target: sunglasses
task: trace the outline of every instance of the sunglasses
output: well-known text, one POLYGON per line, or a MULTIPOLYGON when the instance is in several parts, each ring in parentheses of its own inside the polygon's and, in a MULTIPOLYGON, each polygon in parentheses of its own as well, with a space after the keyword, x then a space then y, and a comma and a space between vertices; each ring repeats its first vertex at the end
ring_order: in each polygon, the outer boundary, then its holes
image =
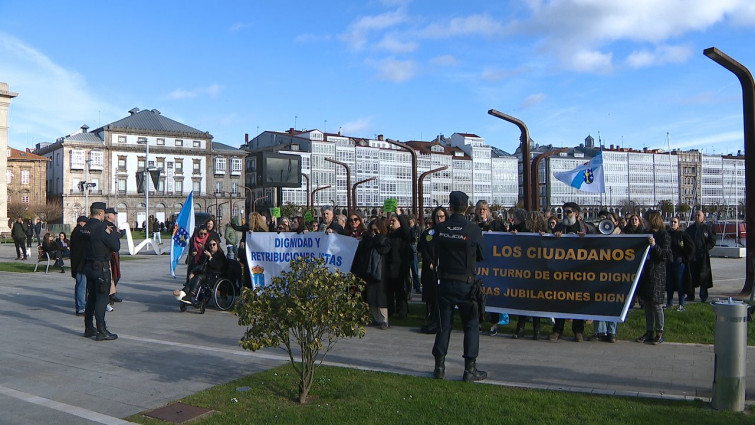
POLYGON ((574 211, 569 209, 565 209, 564 212, 564 214, 570 214, 574 213, 574 211))
POLYGON ((210 243, 209 246, 218 246, 217 243, 210 243))
POLYGON ((353 222, 357 222, 361 220, 359 219, 361 218, 355 217, 348 219, 353 222))

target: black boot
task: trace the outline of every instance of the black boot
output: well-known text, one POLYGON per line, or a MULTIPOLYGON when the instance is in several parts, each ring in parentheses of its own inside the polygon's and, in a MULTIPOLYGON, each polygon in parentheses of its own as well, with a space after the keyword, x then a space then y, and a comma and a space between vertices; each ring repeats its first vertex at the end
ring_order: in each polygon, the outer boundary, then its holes
POLYGON ((483 380, 487 378, 487 373, 483 371, 476 369, 476 359, 471 359, 465 358, 465 370, 463 376, 463 382, 470 382, 483 380))
POLYGON ((86 325, 85 327, 85 331, 83 336, 89 338, 96 336, 98 333, 95 327, 91 325, 86 325))
POLYGON ((515 339, 523 338, 524 336, 524 327, 522 326, 517 326, 516 330, 514 334, 512 334, 512 338, 515 339))
POLYGON ((443 379, 445 375, 445 356, 441 357, 435 357, 435 366, 433 374, 433 378, 436 379, 443 379))
POLYGON ((107 329, 105 325, 101 325, 103 326, 98 326, 96 338, 96 341, 99 341, 114 340, 118 338, 117 334, 110 333, 107 329))

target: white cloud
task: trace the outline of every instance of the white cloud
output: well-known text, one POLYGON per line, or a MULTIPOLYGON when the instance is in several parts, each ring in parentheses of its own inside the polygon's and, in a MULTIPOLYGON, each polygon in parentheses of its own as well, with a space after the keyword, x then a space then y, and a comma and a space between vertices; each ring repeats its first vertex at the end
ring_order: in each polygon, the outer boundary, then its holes
POLYGON ((340 127, 341 134, 363 134, 367 133, 370 129, 372 125, 372 118, 359 118, 359 119, 345 123, 340 127))
POLYGON ((112 105, 90 93, 86 81, 80 74, 66 69, 55 63, 43 53, 12 36, 0 32, 0 75, 3 81, 8 83, 10 91, 19 93, 18 97, 12 100, 9 112, 9 141, 12 146, 19 146, 22 141, 29 146, 35 142, 45 141, 49 142, 61 136, 72 133, 84 123, 95 128, 100 113, 105 116, 123 114, 123 108, 112 105))
POLYGON ((208 95, 211 97, 216 97, 222 90, 222 86, 215 84, 211 84, 210 86, 202 88, 198 88, 193 90, 187 90, 180 88, 176 89, 164 96, 168 99, 175 100, 180 100, 185 99, 194 98, 201 95, 208 95))
POLYGON ((494 82, 510 78, 528 71, 530 69, 527 67, 520 67, 515 69, 508 69, 486 68, 482 70, 481 77, 484 80, 494 82))
POLYGON ((430 24, 419 33, 424 37, 431 38, 448 38, 457 36, 476 35, 491 36, 503 33, 504 29, 503 25, 495 19, 487 15, 482 15, 478 14, 465 17, 460 17, 454 18, 447 22, 430 24))
POLYGON ((402 9, 377 15, 362 17, 348 27, 347 32, 338 37, 356 50, 360 50, 364 48, 367 43, 368 37, 371 33, 393 27, 405 21, 406 16, 402 9))
POLYGON ((520 106, 520 109, 525 109, 538 104, 544 101, 548 97, 542 93, 537 93, 529 96, 524 100, 520 106))
POLYGON ((247 28, 251 26, 251 24, 247 23, 242 23, 238 22, 236 23, 235 23, 228 29, 232 32, 237 32, 243 29, 247 28))
POLYGON ((654 51, 650 51, 646 49, 635 51, 627 57, 627 64, 633 68, 641 68, 668 63, 677 63, 684 62, 693 55, 692 48, 688 46, 674 46, 662 45, 656 47, 654 51))
POLYGON ((396 34, 388 34, 383 37, 383 39, 375 45, 376 49, 388 51, 392 53, 409 53, 414 51, 419 47, 418 43, 409 41, 404 41, 400 40, 396 34))
POLYGON ((454 66, 458 65, 458 60, 452 55, 440 55, 442 56, 437 56, 433 58, 429 61, 432 65, 443 66, 454 66))
POLYGON ((378 71, 378 78, 394 82, 400 83, 408 80, 415 76, 418 70, 418 67, 416 62, 412 60, 398 60, 392 57, 376 62, 367 60, 367 63, 373 65, 378 71))
POLYGON ((627 65, 634 67, 642 67, 686 60, 691 56, 686 47, 664 45, 668 40, 695 31, 703 31, 724 21, 755 23, 755 8, 750 0, 636 0, 631 2, 595 0, 568 0, 534 1, 527 2, 531 15, 511 25, 515 32, 540 37, 540 47, 546 53, 554 56, 569 69, 585 72, 603 72, 610 57, 613 43, 626 41, 656 45, 655 50, 643 49, 635 52, 627 58, 627 65))
POLYGON ((570 57, 565 59, 565 65, 570 69, 581 72, 606 73, 611 72, 613 68, 612 61, 613 53, 605 53, 593 50, 584 50, 576 52, 570 57))

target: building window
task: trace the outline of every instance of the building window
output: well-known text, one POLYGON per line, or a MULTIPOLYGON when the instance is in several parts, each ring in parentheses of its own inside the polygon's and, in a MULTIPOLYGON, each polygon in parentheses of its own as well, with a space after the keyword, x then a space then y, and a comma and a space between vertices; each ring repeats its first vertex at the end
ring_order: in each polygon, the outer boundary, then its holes
POLYGON ((231 191, 232 195, 239 195, 239 185, 237 182, 233 182, 231 185, 231 191))
POLYGON ((193 188, 192 189, 194 193, 196 196, 200 196, 201 194, 201 181, 199 180, 194 180, 192 183, 193 188))
POLYGON ((165 139, 163 138, 157 138, 156 141, 156 145, 160 145, 161 146, 165 145, 165 139))
POLYGON ((90 170, 102 170, 104 163, 104 153, 101 151, 89 151, 89 166, 90 170))
POLYGON ((241 158, 231 158, 231 174, 234 175, 240 175, 242 171, 242 167, 243 163, 241 158))
POLYGON ((174 182, 175 193, 176 195, 180 195, 183 194, 183 181, 178 180, 174 182))
POLYGON ((21 202, 26 205, 28 205, 30 202, 30 198, 28 194, 23 194, 21 197, 21 202))
POLYGON ((117 169, 120 172, 125 172, 126 170, 127 157, 125 156, 118 156, 117 169))
POLYGON ((194 140, 193 143, 193 147, 196 148, 200 148, 201 146, 201 142, 197 140, 194 140))
POLYGON ((176 139, 175 142, 175 146, 183 146, 183 140, 179 139, 176 139))
POLYGON ((29 185, 30 181, 30 172, 27 170, 22 170, 21 173, 21 184, 24 185, 29 185))
POLYGON ((145 168, 145 157, 138 157, 137 164, 137 168, 139 171, 143 171, 145 168))
POLYGON ((126 184, 127 180, 125 179, 118 179, 117 183, 118 187, 118 191, 120 195, 125 195, 126 193, 126 184))
POLYGON ((126 143, 127 139, 126 136, 118 136, 118 143, 126 143))
POLYGON ((215 193, 218 194, 222 193, 223 189, 223 185, 221 181, 217 181, 215 185, 215 193))
POLYGON ((165 168, 165 158, 157 158, 156 165, 157 169, 164 170, 165 168))
POLYGON ((183 160, 181 159, 177 159, 175 162, 175 173, 178 174, 183 174, 183 160))
POLYGON ((82 150, 70 150, 70 169, 84 169, 85 159, 85 152, 82 150))
POLYGON ((201 175, 201 160, 199 159, 194 159, 193 162, 193 174, 196 175, 201 175))
POLYGON ((226 170, 226 158, 215 158, 214 165, 214 173, 217 174, 225 174, 226 170))

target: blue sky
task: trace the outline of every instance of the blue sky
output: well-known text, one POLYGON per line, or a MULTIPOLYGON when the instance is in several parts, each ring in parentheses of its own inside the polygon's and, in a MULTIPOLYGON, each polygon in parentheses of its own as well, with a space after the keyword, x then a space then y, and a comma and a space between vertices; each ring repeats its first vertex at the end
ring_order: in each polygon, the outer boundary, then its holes
POLYGON ((9 145, 21 149, 75 132, 83 123, 92 128, 123 118, 131 108, 158 109, 166 116, 214 135, 215 141, 235 146, 262 130, 317 129, 360 137, 384 136, 400 140, 429 140, 439 134, 475 133, 497 147, 513 153, 518 143, 518 129, 486 113, 493 108, 524 120, 536 143, 575 146, 589 134, 602 142, 627 147, 667 147, 667 132, 671 148, 699 148, 708 153, 728 153, 743 149, 741 86, 735 76, 701 54, 713 45, 755 71, 755 3, 751 0, 643 0, 415 1, 387 0, 306 2, 302 1, 95 1, 47 2, 0 0, 0 79, 18 93, 9 110, 9 145))

